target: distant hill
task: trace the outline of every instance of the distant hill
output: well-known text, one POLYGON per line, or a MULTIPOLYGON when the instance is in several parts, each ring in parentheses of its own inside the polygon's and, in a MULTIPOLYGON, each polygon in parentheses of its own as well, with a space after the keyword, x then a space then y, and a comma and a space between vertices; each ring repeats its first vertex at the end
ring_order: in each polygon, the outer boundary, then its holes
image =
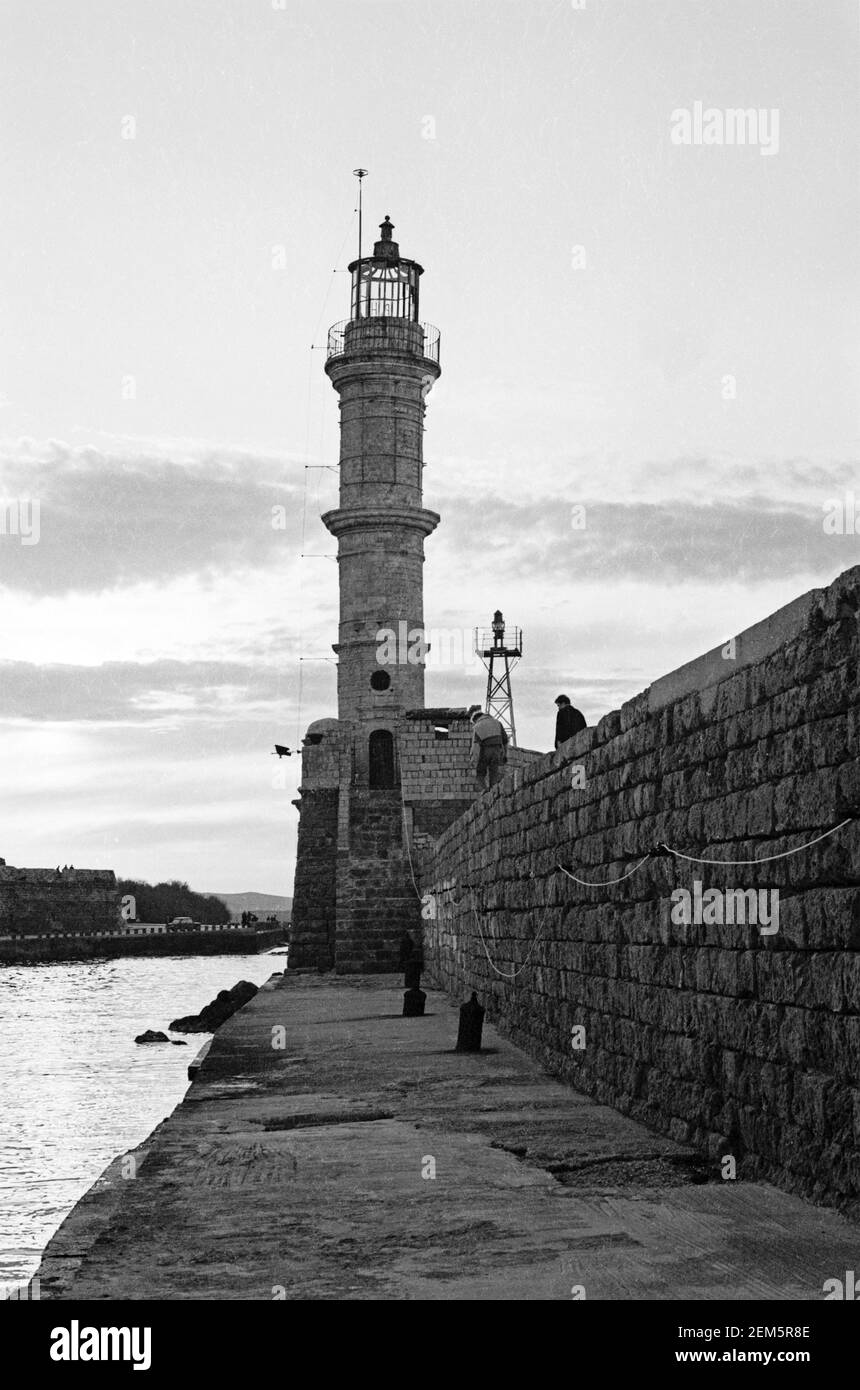
POLYGON ((253 892, 228 894, 220 893, 216 895, 229 909, 232 915, 238 915, 246 911, 254 912, 258 914, 267 914, 280 911, 289 912, 292 906, 292 897, 253 892))

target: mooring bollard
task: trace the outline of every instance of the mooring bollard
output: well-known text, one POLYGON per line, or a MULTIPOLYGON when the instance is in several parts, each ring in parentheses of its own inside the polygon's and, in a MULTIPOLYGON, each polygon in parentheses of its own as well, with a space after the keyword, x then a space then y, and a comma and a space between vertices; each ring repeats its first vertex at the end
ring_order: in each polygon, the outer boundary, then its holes
POLYGON ((460 1009, 459 1026, 456 1048, 456 1052, 479 1052, 481 1048, 482 1028, 485 1010, 478 1002, 476 994, 473 990, 470 1000, 463 1004, 460 1009))
POLYGON ((415 1017, 424 1016, 426 993, 416 986, 407 989, 404 994, 402 1017, 415 1017))

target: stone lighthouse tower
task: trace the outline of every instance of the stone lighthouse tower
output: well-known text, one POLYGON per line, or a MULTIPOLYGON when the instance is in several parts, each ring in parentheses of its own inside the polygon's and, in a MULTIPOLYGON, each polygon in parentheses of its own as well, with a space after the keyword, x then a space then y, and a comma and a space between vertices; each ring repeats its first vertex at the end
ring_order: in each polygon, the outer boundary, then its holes
POLYGON ((419 321, 419 282, 423 267, 400 256, 387 215, 372 257, 352 262, 352 319, 330 330, 326 371, 340 397, 340 506, 322 519, 338 543, 340 614, 338 641, 338 715, 354 727, 355 786, 393 789, 396 778, 396 723, 407 708, 420 708, 424 702, 422 545, 441 518, 422 506, 423 426, 426 393, 439 374, 439 334, 419 321), (415 634, 410 653, 406 650, 410 631, 415 634))
POLYGON ((396 969, 401 934, 420 925, 420 903, 411 873, 404 825, 403 758, 411 730, 406 715, 424 707, 423 543, 440 521, 422 502, 423 438, 426 396, 439 374, 439 332, 419 319, 420 264, 402 257, 387 214, 372 253, 351 263, 351 318, 330 329, 325 369, 340 400, 340 505, 321 518, 337 542, 339 575, 338 718, 312 722, 303 741, 299 831, 290 965, 367 971, 396 969))

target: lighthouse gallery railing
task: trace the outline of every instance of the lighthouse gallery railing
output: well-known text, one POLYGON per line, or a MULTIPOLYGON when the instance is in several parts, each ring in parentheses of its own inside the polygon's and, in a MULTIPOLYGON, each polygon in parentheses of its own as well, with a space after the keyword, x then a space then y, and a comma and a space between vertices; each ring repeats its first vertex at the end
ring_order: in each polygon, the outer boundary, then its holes
MULTIPOLYGON (((380 315, 366 319, 341 321, 329 328, 327 346, 327 361, 342 355, 351 349, 346 340, 348 330, 355 328, 360 335, 362 329, 371 327, 375 330, 384 325, 384 346, 392 350, 414 353, 416 349, 416 328, 423 330, 423 344, 421 356, 439 364, 440 332, 434 325, 426 323, 418 324, 409 320, 400 320, 380 315)), ((360 347, 366 349, 369 344, 365 338, 360 347)), ((380 336, 379 345, 383 346, 383 340, 380 336)))

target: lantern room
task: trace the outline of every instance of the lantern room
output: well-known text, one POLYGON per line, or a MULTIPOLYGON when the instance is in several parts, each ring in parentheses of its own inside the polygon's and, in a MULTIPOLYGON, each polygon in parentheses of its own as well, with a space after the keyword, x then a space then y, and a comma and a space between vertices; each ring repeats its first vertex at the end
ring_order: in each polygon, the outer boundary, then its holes
POLYGON ((349 267, 352 278, 351 320, 381 317, 390 317, 419 322, 419 279, 424 269, 417 262, 400 258, 398 243, 392 239, 393 224, 387 214, 380 226, 381 238, 375 243, 373 257, 364 257, 351 263, 349 267))

